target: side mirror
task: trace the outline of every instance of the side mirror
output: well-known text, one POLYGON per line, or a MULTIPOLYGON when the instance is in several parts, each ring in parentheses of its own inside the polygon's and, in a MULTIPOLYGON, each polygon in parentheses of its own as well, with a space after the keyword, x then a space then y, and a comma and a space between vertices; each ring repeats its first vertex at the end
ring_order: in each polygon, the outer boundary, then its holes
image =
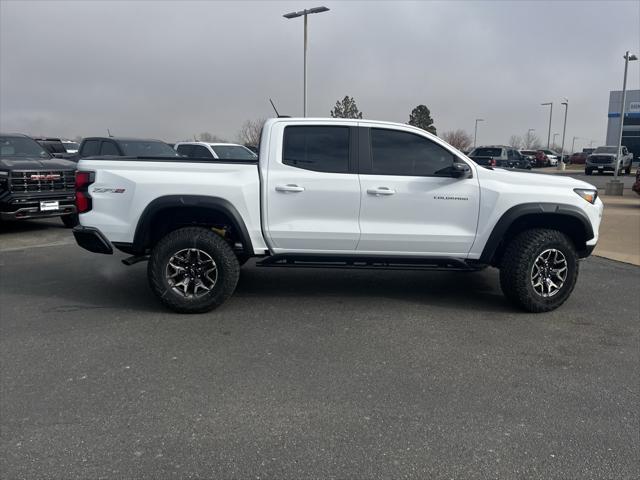
POLYGON ((471 174, 471 168, 465 163, 456 163, 458 162, 452 164, 451 171, 451 176, 454 178, 468 178, 471 174))

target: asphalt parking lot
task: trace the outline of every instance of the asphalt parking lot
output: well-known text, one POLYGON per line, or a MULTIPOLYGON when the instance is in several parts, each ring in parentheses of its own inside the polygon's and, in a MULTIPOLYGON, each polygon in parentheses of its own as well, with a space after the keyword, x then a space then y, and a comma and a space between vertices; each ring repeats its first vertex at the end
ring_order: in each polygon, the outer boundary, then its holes
POLYGON ((593 257, 581 263, 581 277, 572 298, 558 311, 538 316, 514 310, 502 297, 493 268, 479 273, 264 269, 247 264, 235 295, 222 309, 206 315, 180 316, 162 309, 147 286, 144 263, 125 268, 116 258, 91 254, 76 247, 58 220, 13 225, 0 234, 1 452, 3 478, 520 478, 637 478, 640 473, 639 369, 640 359, 640 267, 593 257))

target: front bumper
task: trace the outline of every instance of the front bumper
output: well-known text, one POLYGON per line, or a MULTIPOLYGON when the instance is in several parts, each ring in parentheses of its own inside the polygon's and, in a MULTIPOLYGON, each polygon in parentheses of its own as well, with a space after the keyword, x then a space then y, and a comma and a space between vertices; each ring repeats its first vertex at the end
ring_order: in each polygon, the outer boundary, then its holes
POLYGON ((109 241, 98 229, 91 227, 75 226, 72 231, 78 245, 85 249, 94 253, 113 254, 113 247, 109 241))
POLYGON ((74 192, 64 192, 55 194, 49 193, 33 193, 25 194, 8 192, 1 195, 0 200, 0 218, 3 220, 14 220, 56 217, 75 214, 77 212, 75 204, 75 196, 74 192), (58 209, 41 211, 41 201, 58 201, 58 209))

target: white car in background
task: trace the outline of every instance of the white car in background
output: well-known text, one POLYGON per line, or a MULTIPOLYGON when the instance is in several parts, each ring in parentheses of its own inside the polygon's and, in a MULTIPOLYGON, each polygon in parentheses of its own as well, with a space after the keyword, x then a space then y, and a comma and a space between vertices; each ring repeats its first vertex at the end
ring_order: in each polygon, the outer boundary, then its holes
POLYGON ((61 140, 61 141, 65 149, 68 154, 74 154, 78 153, 79 147, 79 143, 71 140, 63 140, 65 139, 61 140))
POLYGON ((549 160, 549 165, 554 167, 558 165, 559 157, 560 159, 560 154, 552 150, 546 149, 541 149, 542 152, 546 155, 549 160))
POLYGON ((245 146, 237 144, 227 143, 194 142, 179 142, 175 144, 174 149, 182 156, 190 158, 215 159, 223 160, 254 161, 257 159, 257 155, 245 146))

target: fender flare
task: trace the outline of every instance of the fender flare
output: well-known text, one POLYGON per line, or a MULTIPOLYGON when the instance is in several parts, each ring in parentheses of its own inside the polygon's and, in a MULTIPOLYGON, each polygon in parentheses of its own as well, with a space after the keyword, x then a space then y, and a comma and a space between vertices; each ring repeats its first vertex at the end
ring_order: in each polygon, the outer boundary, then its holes
POLYGON ((587 241, 594 237, 594 233, 590 220, 583 210, 573 205, 566 204, 546 203, 525 203, 510 208, 503 214, 495 225, 484 247, 481 255, 478 261, 482 263, 490 264, 508 229, 519 219, 525 216, 532 215, 554 215, 574 218, 578 220, 584 229, 587 241))
POLYGON ((155 215, 160 211, 169 208, 185 208, 194 207, 205 208, 225 215, 231 219, 232 226, 239 236, 245 251, 253 256, 253 249, 252 242, 244 221, 242 217, 237 210, 228 200, 217 197, 198 195, 169 195, 156 198, 145 207, 138 221, 135 231, 132 250, 139 253, 144 252, 149 245, 150 241, 151 222, 155 215))

